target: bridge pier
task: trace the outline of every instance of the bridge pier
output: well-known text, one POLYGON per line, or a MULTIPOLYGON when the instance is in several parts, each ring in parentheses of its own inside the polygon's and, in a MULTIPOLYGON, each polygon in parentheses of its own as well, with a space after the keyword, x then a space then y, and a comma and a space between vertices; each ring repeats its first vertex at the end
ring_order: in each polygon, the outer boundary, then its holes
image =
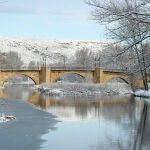
POLYGON ((104 81, 103 82, 104 76, 103 69, 99 68, 95 68, 94 73, 94 83, 103 83, 104 81))
POLYGON ((50 82, 51 74, 51 68, 47 67, 42 67, 39 74, 39 83, 49 83, 50 82))

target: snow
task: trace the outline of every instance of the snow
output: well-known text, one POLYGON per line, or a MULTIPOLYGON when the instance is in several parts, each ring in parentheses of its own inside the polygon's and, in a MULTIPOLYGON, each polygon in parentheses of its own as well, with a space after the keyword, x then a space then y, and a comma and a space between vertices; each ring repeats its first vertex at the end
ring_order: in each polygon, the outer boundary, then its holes
POLYGON ((43 54, 48 55, 51 57, 47 59, 48 62, 53 63, 56 61, 56 53, 59 53, 63 55, 63 54, 69 57, 73 56, 76 50, 83 48, 81 47, 86 47, 94 52, 98 51, 102 51, 105 46, 110 43, 104 42, 86 41, 72 40, 68 40, 50 39, 28 39, 16 38, 0 37, 0 42, 1 52, 8 52, 13 51, 18 52, 21 57, 21 58, 25 64, 28 64, 30 61, 41 62, 43 54))
POLYGON ((3 123, 9 121, 13 119, 15 119, 15 117, 13 116, 6 115, 5 113, 1 113, 0 116, 0 123, 3 123))
POLYGON ((84 83, 52 83, 50 84, 42 84, 38 86, 38 90, 39 90, 41 94, 53 96, 61 96, 65 95, 70 96, 109 96, 122 95, 131 94, 132 92, 130 86, 124 83, 116 83, 102 84, 84 83))
POLYGON ((143 90, 137 90, 139 91, 135 91, 134 94, 135 96, 140 97, 150 98, 150 90, 147 91, 143 90))

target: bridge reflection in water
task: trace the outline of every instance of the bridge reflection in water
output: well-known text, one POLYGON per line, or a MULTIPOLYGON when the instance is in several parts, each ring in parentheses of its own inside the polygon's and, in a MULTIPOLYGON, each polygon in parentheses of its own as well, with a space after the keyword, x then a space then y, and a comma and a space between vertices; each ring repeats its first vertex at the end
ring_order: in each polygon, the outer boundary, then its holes
POLYGON ((85 119, 83 118, 87 119, 88 117, 92 117, 96 118, 101 115, 103 115, 110 119, 121 119, 121 116, 127 114, 131 117, 133 112, 134 114, 134 110, 137 106, 139 109, 143 109, 144 105, 144 101, 138 102, 133 101, 132 97, 126 96, 128 97, 115 97, 110 99, 106 98, 103 99, 91 97, 52 97, 48 97, 40 96, 40 94, 31 90, 26 87, 22 87, 20 86, 19 88, 14 85, 12 89, 12 87, 8 87, 4 90, 0 90, 0 96, 4 98, 19 99, 26 101, 35 105, 35 106, 45 110, 48 112, 55 114, 60 120, 73 119, 71 118, 81 119, 79 118, 85 119), (130 112, 131 114, 128 113, 130 112))
MULTIPOLYGON (((67 128, 73 134, 74 138, 70 139, 70 134, 68 138, 67 135, 62 135, 63 137, 65 136, 67 140, 71 140, 72 146, 83 144, 79 141, 74 139, 78 134, 78 138, 82 135, 87 143, 86 145, 93 144, 91 139, 86 134, 92 134, 95 140, 94 142, 94 147, 98 147, 95 149, 103 149, 103 147, 108 147, 106 148, 111 150, 112 146, 118 148, 118 146, 122 146, 126 149, 133 149, 136 142, 140 120, 141 113, 144 107, 144 100, 136 101, 131 97, 118 97, 107 99, 103 99, 91 97, 67 97, 43 97, 39 95, 39 93, 33 91, 31 88, 14 86, 15 87, 8 87, 3 90, 0 90, 0 96, 4 98, 19 99, 26 101, 33 104, 37 107, 39 107, 44 110, 56 116, 59 121, 62 121, 62 123, 58 123, 57 127, 60 129, 54 134, 59 135, 53 137, 51 133, 48 133, 47 137, 43 136, 43 139, 47 139, 45 140, 49 143, 42 146, 50 148, 52 147, 61 150, 61 145, 63 148, 63 143, 59 143, 60 147, 59 148, 58 143, 61 133, 67 128), (93 131, 91 132, 89 131, 89 127, 93 131), (76 125, 79 129, 77 131, 76 125), (85 133, 81 135, 82 131, 85 133), (92 123, 92 128, 90 127, 92 123), (75 129, 75 132, 72 130, 75 129), (74 142, 78 141, 78 143, 74 142), (47 146, 50 145, 51 147, 47 146), (100 139, 100 141, 97 140, 100 139)), ((87 150, 91 148, 86 147, 87 150)))

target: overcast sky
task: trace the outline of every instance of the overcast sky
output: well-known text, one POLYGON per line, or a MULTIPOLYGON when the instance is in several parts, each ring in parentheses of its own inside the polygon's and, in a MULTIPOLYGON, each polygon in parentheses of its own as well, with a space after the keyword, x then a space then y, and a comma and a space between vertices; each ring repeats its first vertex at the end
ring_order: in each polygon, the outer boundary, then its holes
POLYGON ((0 5, 0 36, 18 37, 33 38, 37 38, 62 39, 85 40, 104 41, 108 40, 104 37, 105 32, 105 28, 96 24, 93 20, 89 19, 92 17, 90 16, 91 8, 86 4, 85 4, 84 0, 8 0, 8 2, 2 3, 0 5))

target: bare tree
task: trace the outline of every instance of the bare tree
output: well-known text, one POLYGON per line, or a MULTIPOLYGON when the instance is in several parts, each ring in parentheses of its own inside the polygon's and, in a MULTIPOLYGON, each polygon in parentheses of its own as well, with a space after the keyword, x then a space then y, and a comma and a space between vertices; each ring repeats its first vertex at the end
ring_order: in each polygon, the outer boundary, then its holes
POLYGON ((31 67, 36 67, 37 65, 38 64, 34 61, 30 61, 28 65, 29 69, 31 67))
MULTIPOLYGON (((101 23, 110 24, 107 26, 108 32, 109 30, 108 35, 118 43, 122 44, 124 48, 115 55, 115 57, 119 57, 121 55, 130 54, 134 55, 134 60, 137 64, 137 70, 129 70, 136 74, 139 71, 141 75, 145 90, 148 90, 147 70, 150 66, 150 64, 146 63, 144 50, 144 46, 149 39, 150 35, 150 1, 148 0, 108 0, 104 2, 101 2, 97 0, 89 0, 87 3, 91 6, 92 6, 94 10, 92 14, 93 15, 93 19, 97 21, 97 23, 101 23)), ((133 65, 132 68, 136 68, 133 65)))
POLYGON ((94 20, 95 18, 98 22, 99 23, 110 23, 124 19, 132 20, 137 21, 144 24, 150 25, 150 11, 149 7, 150 1, 148 0, 108 0, 104 1, 92 0, 87 0, 86 3, 94 7, 94 10, 92 15, 94 16, 94 20))
POLYGON ((1 68, 12 69, 20 69, 18 68, 22 67, 23 63, 21 59, 21 58, 17 52, 11 52, 7 53, 0 53, 0 60, 1 68))
POLYGON ((132 62, 132 60, 130 60, 130 58, 128 54, 120 55, 117 57, 113 57, 116 55, 122 50, 123 50, 123 47, 122 47, 117 44, 110 44, 104 47, 103 51, 101 51, 97 52, 95 58, 95 66, 97 67, 101 67, 107 69, 118 69, 125 70, 129 67, 132 62))
POLYGON ((83 47, 83 48, 76 51, 75 56, 76 59, 75 60, 77 65, 83 67, 92 67, 93 65, 94 57, 94 53, 93 55, 92 51, 85 47, 83 47))
POLYGON ((60 53, 56 53, 57 59, 59 59, 59 61, 62 67, 62 63, 64 68, 65 66, 66 68, 66 64, 68 57, 64 54, 60 53))
POLYGON ((22 60, 21 59, 21 58, 17 52, 12 52, 10 51, 7 55, 6 60, 7 58, 7 66, 10 66, 10 68, 15 69, 21 68, 21 67, 23 64, 22 60))

